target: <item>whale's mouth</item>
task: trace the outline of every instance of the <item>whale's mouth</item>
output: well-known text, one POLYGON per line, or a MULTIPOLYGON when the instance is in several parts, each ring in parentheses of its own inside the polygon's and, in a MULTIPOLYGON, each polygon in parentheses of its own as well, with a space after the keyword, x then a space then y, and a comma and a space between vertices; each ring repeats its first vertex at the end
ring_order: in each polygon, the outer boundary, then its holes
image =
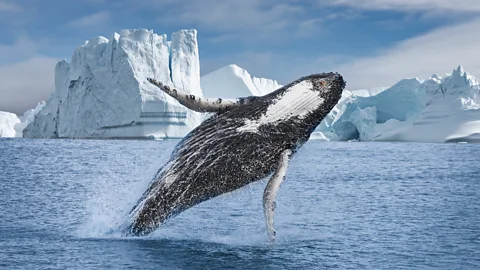
POLYGON ((346 85, 346 83, 341 74, 335 73, 328 73, 328 77, 319 77, 317 78, 315 77, 311 80, 315 83, 314 88, 320 92, 322 97, 329 99, 333 101, 337 101, 339 100, 344 89, 346 85))

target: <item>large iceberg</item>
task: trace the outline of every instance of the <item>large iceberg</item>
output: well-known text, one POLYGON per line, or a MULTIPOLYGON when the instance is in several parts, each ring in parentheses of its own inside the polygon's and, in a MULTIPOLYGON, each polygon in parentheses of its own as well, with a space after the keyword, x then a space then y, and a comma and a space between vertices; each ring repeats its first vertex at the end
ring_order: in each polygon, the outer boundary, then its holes
MULTIPOLYGON (((205 75, 201 76, 201 86, 204 96, 208 98, 213 98, 232 99, 240 97, 255 96, 262 96, 282 87, 276 80, 254 77, 246 70, 234 64, 228 65, 205 75)), ((205 113, 202 118, 205 119, 213 115, 213 113, 205 113)))
POLYGON ((15 126, 21 122, 17 115, 13 113, 0 111, 0 137, 15 137, 16 133, 15 128, 15 126))
POLYGON ((416 79, 405 79, 380 93, 368 96, 359 96, 347 93, 317 129, 316 137, 328 140, 393 141, 438 142, 480 142, 480 87, 478 81, 459 66, 453 73, 442 78, 436 74, 424 81, 416 79))
POLYGON ((232 64, 219 69, 201 77, 201 87, 205 96, 205 97, 220 98, 233 98, 251 96, 261 96, 271 92, 283 86, 276 81, 270 79, 253 77, 244 69, 236 65, 232 64))
POLYGON ((151 138, 182 137, 203 120, 200 114, 189 110, 154 86, 147 82, 147 77, 152 77, 170 86, 199 96, 203 94, 200 85, 200 68, 196 30, 182 30, 172 34, 171 41, 167 40, 167 35, 158 35, 146 29, 136 29, 134 30, 124 30, 108 39, 104 37, 93 38, 75 50, 70 62, 60 61, 55 68, 55 90, 38 113, 34 115, 34 120, 23 129, 23 136, 31 138, 151 138))

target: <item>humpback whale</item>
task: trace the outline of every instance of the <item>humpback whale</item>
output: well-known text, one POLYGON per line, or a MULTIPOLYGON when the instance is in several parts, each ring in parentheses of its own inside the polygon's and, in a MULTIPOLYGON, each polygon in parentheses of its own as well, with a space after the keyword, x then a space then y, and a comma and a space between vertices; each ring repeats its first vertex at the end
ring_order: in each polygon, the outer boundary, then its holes
POLYGON ((208 112, 213 114, 190 132, 176 145, 167 163, 157 172, 149 186, 130 212, 130 220, 126 235, 144 236, 157 229, 163 222, 187 209, 207 200, 243 187, 248 184, 265 178, 271 175, 263 194, 263 207, 268 235, 271 242, 275 240, 273 221, 276 194, 285 178, 289 161, 301 146, 307 141, 314 130, 338 102, 346 83, 340 74, 331 72, 309 75, 298 79, 264 96, 241 97, 234 99, 211 99, 195 96, 170 87, 152 78, 146 79, 189 109, 199 112, 208 112))

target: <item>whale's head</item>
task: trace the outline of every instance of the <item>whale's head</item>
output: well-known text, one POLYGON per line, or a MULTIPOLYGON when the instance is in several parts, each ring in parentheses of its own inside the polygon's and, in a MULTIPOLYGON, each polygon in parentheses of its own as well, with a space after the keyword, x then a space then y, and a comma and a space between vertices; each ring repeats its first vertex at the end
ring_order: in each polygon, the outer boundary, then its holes
POLYGON ((338 102, 341 97, 344 88, 346 84, 341 75, 337 73, 320 73, 303 77, 286 85, 281 88, 262 97, 262 101, 267 103, 265 109, 261 114, 258 119, 248 119, 243 126, 238 129, 240 131, 256 131, 262 126, 285 124, 293 127, 304 127, 311 132, 316 127, 338 102))
POLYGON ((275 107, 285 106, 284 114, 293 115, 297 114, 300 116, 309 112, 320 111, 327 113, 338 103, 346 84, 342 76, 337 73, 329 72, 331 73, 321 73, 309 75, 292 82, 277 91, 274 95, 275 97, 271 109, 275 107))
POLYGON ((310 81, 311 85, 311 91, 318 92, 321 98, 327 103, 328 107, 334 107, 338 102, 346 85, 346 83, 343 78, 340 74, 331 72, 332 73, 325 73, 315 74, 302 78, 305 81, 310 81))

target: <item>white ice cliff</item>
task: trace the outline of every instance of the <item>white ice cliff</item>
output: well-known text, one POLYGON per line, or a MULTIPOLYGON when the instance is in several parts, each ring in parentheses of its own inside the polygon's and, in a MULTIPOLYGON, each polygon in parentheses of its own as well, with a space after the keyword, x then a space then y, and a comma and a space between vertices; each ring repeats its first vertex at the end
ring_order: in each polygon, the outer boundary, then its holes
POLYGON ((0 111, 0 137, 15 137, 16 134, 15 127, 20 121, 16 114, 0 111))
POLYGON ((246 70, 236 65, 228 65, 201 77, 201 87, 205 97, 220 98, 233 98, 251 96, 262 96, 279 88, 282 87, 277 81, 269 79, 252 77, 246 70))
POLYGON ((34 121, 34 118, 37 113, 45 106, 45 102, 41 100, 34 109, 27 110, 27 111, 23 113, 23 115, 19 117, 21 123, 17 123, 14 128, 16 132, 15 138, 16 137, 23 137, 23 132, 24 128, 34 121))
POLYGON ((45 106, 35 115, 34 120, 23 129, 23 137, 35 138, 150 138, 181 137, 201 122, 201 115, 187 109, 146 81, 147 77, 152 77, 170 86, 189 93, 201 96, 202 92, 200 85, 200 69, 196 30, 183 30, 173 33, 171 41, 167 40, 167 35, 159 35, 144 29, 124 30, 108 39, 104 37, 93 38, 75 50, 70 62, 60 61, 55 68, 55 90, 46 102, 45 106))
POLYGON ((442 78, 436 75, 424 81, 416 79, 404 79, 393 86, 377 94, 364 96, 351 95, 347 91, 343 98, 321 124, 312 138, 318 138, 326 140, 394 141, 433 142, 480 142, 480 87, 478 81, 459 66, 453 73, 442 78))

